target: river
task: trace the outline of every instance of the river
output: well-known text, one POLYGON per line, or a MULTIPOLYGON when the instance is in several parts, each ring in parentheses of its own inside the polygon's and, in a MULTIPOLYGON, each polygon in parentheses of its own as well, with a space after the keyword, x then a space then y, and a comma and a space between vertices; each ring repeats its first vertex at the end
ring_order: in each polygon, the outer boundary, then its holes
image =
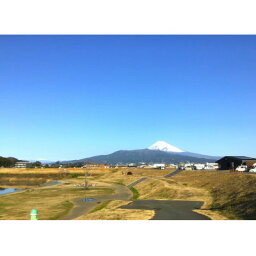
POLYGON ((0 195, 8 194, 11 193, 21 191, 20 189, 10 188, 0 188, 0 195))
MULTIPOLYGON (((9 188, 1 188, 0 186, 0 195, 2 195, 12 193, 21 191, 25 191, 27 189, 23 189, 9 188)), ((40 187, 53 186, 59 184, 60 184, 60 182, 56 180, 51 180, 53 181, 50 181, 44 184, 40 185, 40 187)))

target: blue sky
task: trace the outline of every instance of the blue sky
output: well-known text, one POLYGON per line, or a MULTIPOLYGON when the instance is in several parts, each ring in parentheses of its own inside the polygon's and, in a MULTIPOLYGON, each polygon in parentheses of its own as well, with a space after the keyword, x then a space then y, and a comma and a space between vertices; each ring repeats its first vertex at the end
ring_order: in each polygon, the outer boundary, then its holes
POLYGON ((40 159, 59 160, 76 159, 101 154, 107 154, 120 149, 137 149, 146 148, 158 140, 162 140, 188 151, 213 155, 244 155, 256 157, 256 97, 256 36, 0 36, 0 155, 17 157, 21 159, 40 159))

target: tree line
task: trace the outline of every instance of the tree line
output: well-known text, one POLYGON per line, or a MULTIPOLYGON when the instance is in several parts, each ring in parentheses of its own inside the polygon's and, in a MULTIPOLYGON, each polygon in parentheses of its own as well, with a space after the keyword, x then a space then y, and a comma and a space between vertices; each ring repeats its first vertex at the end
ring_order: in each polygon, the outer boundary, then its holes
POLYGON ((0 156, 0 167, 4 167, 8 168, 10 167, 14 167, 15 163, 19 160, 18 159, 10 157, 7 158, 3 157, 0 156))

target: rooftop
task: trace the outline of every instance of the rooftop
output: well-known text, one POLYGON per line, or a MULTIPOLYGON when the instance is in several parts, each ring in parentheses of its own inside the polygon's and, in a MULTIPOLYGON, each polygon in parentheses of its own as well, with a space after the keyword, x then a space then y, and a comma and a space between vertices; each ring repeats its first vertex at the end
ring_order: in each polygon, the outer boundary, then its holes
POLYGON ((234 159, 247 160, 256 160, 256 158, 253 158, 245 156, 226 156, 220 159, 220 160, 224 158, 234 158, 232 159, 236 158, 234 159))

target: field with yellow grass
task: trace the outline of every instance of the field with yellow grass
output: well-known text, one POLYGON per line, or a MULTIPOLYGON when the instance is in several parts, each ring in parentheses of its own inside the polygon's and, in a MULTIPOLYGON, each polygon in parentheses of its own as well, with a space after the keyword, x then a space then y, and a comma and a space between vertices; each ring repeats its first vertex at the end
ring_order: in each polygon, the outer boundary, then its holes
POLYGON ((44 168, 36 169, 34 168, 28 169, 0 168, 0 187, 8 187, 25 188, 37 186, 45 183, 51 180, 59 180, 77 177, 86 175, 91 178, 96 178, 101 176, 108 172, 112 171, 109 169, 95 169, 91 170, 80 168, 44 168))
POLYGON ((82 175, 86 172, 84 171, 93 171, 94 173, 101 174, 105 172, 111 171, 113 169, 103 168, 92 169, 78 168, 30 168, 26 169, 12 168, 0 168, 0 174, 57 174, 68 173, 72 174, 73 173, 77 173, 82 175))
POLYGON ((210 194, 206 189, 189 186, 187 183, 179 183, 174 181, 174 180, 162 178, 163 179, 148 179, 145 181, 136 185, 135 188, 138 192, 139 196, 138 199, 144 199, 167 200, 174 200, 197 201, 202 201, 205 203, 200 210, 194 210, 197 212, 207 216, 213 219, 223 220, 227 218, 220 213, 221 212, 208 210, 209 206, 212 202, 212 198, 210 194))
MULTIPOLYGON (((28 191, 0 196, 0 219, 29 219, 29 212, 32 208, 36 208, 39 212, 40 219, 61 219, 73 206, 72 201, 76 198, 81 197, 92 197, 106 195, 114 192, 109 188, 112 183, 127 185, 136 180, 142 177, 160 177, 170 172, 170 170, 148 170, 129 168, 118 168, 112 169, 108 168, 96 169, 71 168, 61 169, 57 168, 37 169, 9 169, 0 169, 0 187, 30 188, 28 191), (85 173, 89 184, 95 183, 101 188, 91 188, 85 191, 83 188, 73 187, 84 182, 85 173), (57 186, 40 188, 39 185, 54 180, 62 180, 62 184, 57 186), (132 172, 132 175, 126 175, 128 171, 132 172), (71 185, 63 185, 67 183, 71 185)), ((81 219, 150 219, 153 212, 151 211, 137 210, 117 209, 119 205, 127 204, 127 202, 115 200, 108 204, 100 205, 98 209, 87 216, 81 216, 81 219)))
POLYGON ((101 187, 89 188, 87 191, 79 187, 75 187, 71 185, 56 185, 58 186, 32 189, 28 190, 24 192, 19 192, 11 194, 1 195, 0 198, 0 219, 5 220, 24 220, 29 219, 29 213, 31 209, 36 208, 39 213, 39 219, 45 220, 50 219, 59 219, 65 215, 73 206, 71 201, 76 198, 92 197, 110 194, 114 192, 113 190, 107 187, 101 187))
MULTIPOLYGON (((133 199, 177 200, 196 201, 203 201, 204 205, 197 212, 206 215, 212 219, 256 219, 256 175, 227 173, 215 171, 184 171, 170 178, 163 177, 174 170, 161 170, 132 168, 94 169, 73 168, 59 169, 47 168, 49 169, 0 169, 0 187, 13 187, 17 188, 21 187, 32 188, 28 191, 0 196, 0 219, 28 219, 30 209, 35 208, 39 210, 40 214, 40 219, 61 219, 73 206, 73 200, 82 196, 93 197, 102 196, 115 193, 110 187, 114 184, 126 186, 143 177, 147 177, 147 179, 131 188, 130 188, 133 193, 133 199), (60 180, 62 184, 52 187, 46 187, 42 188, 38 186, 51 180, 60 180), (85 174, 89 184, 97 184, 97 187, 91 187, 86 191, 82 188, 76 186, 84 182, 85 174), (131 175, 126 174, 131 171, 131 175)), ((78 219, 150 219, 153 215, 155 211, 130 209, 121 209, 118 207, 128 204, 130 201, 114 200, 103 201, 90 212, 77 218, 78 219)))
POLYGON ((184 171, 170 179, 169 183, 170 182, 176 182, 179 184, 186 184, 190 187, 207 190, 213 201, 204 208, 208 209, 208 210, 220 212, 229 219, 256 219, 256 175, 250 174, 226 173, 219 172, 197 171, 184 171))
POLYGON ((152 177, 134 186, 135 189, 138 194, 138 199, 178 200, 199 201, 203 201, 204 205, 201 209, 196 211, 213 219, 256 219, 256 175, 220 172, 204 171, 184 171, 177 175, 170 178, 166 178, 160 177, 160 173, 158 173, 156 169, 152 175, 145 175, 143 171, 142 172, 138 172, 132 177, 127 178, 118 173, 109 177, 112 182, 118 182, 126 184, 130 184, 133 181, 144 176, 152 177))
POLYGON ((0 196, 0 219, 10 220, 29 219, 29 213, 32 208, 36 208, 39 212, 39 219, 59 219, 67 213, 73 206, 72 200, 79 197, 83 198, 85 195, 90 197, 104 195, 114 192, 112 189, 108 188, 108 184, 97 183, 99 187, 90 188, 86 191, 80 187, 74 187, 75 185, 83 183, 85 172, 88 177, 88 179, 105 174, 104 169, 96 170, 87 170, 80 168, 74 168, 62 169, 56 168, 34 169, 18 169, 0 168, 0 187, 4 188, 11 187, 27 189, 25 191, 21 192, 3 195, 0 196), (52 180, 61 180, 63 183, 52 187, 41 187, 39 186, 52 180), (71 185, 62 185, 66 182, 71 185))
POLYGON ((173 169, 164 170, 154 169, 147 169, 129 168, 118 168, 120 169, 115 169, 111 171, 108 173, 106 173, 100 177, 100 180, 117 183, 121 184, 128 185, 137 180, 143 177, 152 177, 150 178, 156 177, 160 178, 169 173, 175 170, 173 169), (132 175, 126 175, 127 171, 132 173, 132 175))

